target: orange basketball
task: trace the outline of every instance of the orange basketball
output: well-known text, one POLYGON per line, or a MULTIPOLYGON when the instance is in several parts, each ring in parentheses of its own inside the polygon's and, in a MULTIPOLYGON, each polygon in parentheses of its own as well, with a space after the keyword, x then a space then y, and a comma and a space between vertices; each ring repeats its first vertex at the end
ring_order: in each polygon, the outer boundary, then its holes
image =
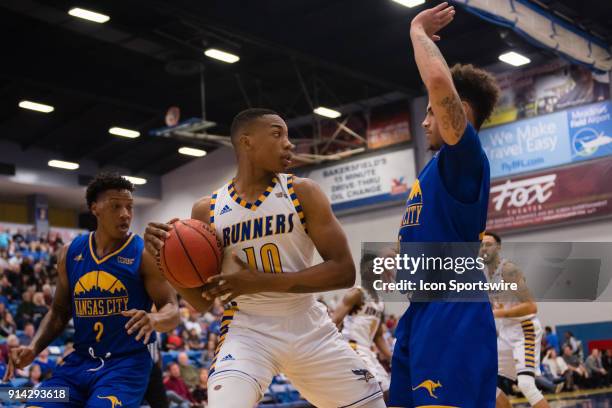
POLYGON ((160 266, 165 277, 172 285, 182 288, 193 288, 202 286, 208 278, 219 273, 222 261, 222 252, 220 243, 210 226, 198 220, 192 219, 187 219, 174 222, 160 254, 160 266))

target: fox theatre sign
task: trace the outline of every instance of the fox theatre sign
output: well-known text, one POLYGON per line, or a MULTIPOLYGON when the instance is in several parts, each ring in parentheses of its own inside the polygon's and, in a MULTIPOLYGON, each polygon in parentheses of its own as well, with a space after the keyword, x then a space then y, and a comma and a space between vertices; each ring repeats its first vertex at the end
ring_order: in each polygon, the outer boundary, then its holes
POLYGON ((556 168, 519 177, 499 179, 492 183, 488 211, 487 230, 504 231, 529 228, 592 218, 598 218, 612 215, 612 159, 606 158, 560 168, 556 168))

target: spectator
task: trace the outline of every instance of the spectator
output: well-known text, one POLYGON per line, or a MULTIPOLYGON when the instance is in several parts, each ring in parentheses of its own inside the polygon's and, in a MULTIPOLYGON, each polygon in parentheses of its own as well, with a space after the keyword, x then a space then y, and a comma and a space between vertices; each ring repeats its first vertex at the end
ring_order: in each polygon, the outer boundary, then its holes
POLYGON ((556 383, 562 380, 566 390, 571 391, 575 389, 572 372, 567 365, 564 359, 557 355, 556 351, 553 347, 549 347, 546 352, 544 359, 542 361, 546 373, 550 375, 550 380, 556 383))
POLYGON ((183 342, 180 336, 178 336, 174 331, 167 336, 166 343, 165 345, 167 350, 181 350, 183 347, 183 342))
POLYGON ((45 303, 44 296, 42 292, 36 292, 33 297, 34 308, 33 311, 33 323, 37 329, 41 321, 49 310, 45 303))
POLYGON ((547 345, 554 348, 557 354, 561 353, 560 352, 560 347, 559 340, 557 334, 553 332, 551 327, 550 326, 546 326, 545 330, 546 334, 545 337, 547 345))
POLYGON ((589 356, 586 360, 585 365, 591 378, 591 384, 595 387, 601 387, 607 385, 608 381, 607 380, 608 375, 607 371, 603 367, 600 352, 598 349, 594 348, 589 356))
POLYGON ((30 344, 33 338, 35 333, 35 329, 33 324, 31 323, 26 323, 22 334, 18 336, 21 345, 25 345, 26 346, 30 344))
POLYGON ((574 384, 581 386, 586 385, 588 377, 588 373, 585 367, 579 359, 577 355, 573 353, 571 346, 567 345, 563 347, 563 359, 572 373, 573 379, 574 384))
POLYGON ((181 352, 178 356, 178 363, 180 367, 180 375, 183 380, 190 389, 194 387, 198 384, 199 380, 199 376, 198 371, 191 363, 188 356, 186 352, 181 352))
POLYGON ((202 328, 198 320, 198 314, 195 310, 190 308, 188 320, 184 322, 184 327, 188 333, 192 330, 195 330, 198 336, 202 336, 202 328))
POLYGON ((37 357, 33 362, 39 366, 40 366, 43 378, 48 378, 55 369, 57 364, 52 360, 49 359, 49 353, 48 349, 44 349, 37 357))
POLYGON ((8 276, 16 275, 11 272, 7 272, 0 280, 0 294, 10 300, 16 299, 19 293, 17 287, 13 285, 10 281, 8 276))
POLYGON ((11 313, 6 307, 4 303, 0 302, 0 336, 4 337, 8 337, 10 334, 14 334, 16 330, 16 325, 11 313))
POLYGON ((11 239, 10 236, 7 231, 1 231, 0 234, 0 250, 7 250, 11 239))
POLYGON ((193 328, 188 332, 186 340, 186 345, 189 350, 200 350, 204 349, 204 344, 201 339, 199 335, 197 333, 196 329, 193 328))
POLYGON ((167 395, 172 407, 183 408, 189 408, 193 398, 188 388, 180 374, 180 366, 175 362, 169 363, 169 376, 164 381, 164 385, 167 391, 167 395))
POLYGON ((32 322, 34 311, 35 306, 32 300, 32 292, 28 290, 23 293, 22 297, 22 301, 17 310, 16 315, 16 321, 18 329, 24 329, 26 323, 32 322))
POLYGON ((40 385, 43 379, 41 367, 37 364, 35 364, 35 363, 30 366, 28 383, 27 381, 24 385, 24 387, 38 388, 40 385))
POLYGON ((608 375, 608 383, 612 385, 612 350, 608 349, 604 353, 602 357, 602 364, 603 368, 607 371, 608 375))
MULTIPOLYGON (((14 268, 15 268, 22 265, 24 259, 21 251, 17 251, 14 256, 9 259, 9 265, 14 268)), ((17 269, 16 269, 14 270, 19 270, 17 269)))
POLYGON ((199 382, 195 387, 192 393, 194 401, 201 407, 207 407, 207 391, 208 373, 208 369, 202 367, 199 371, 199 382))
POLYGON ((580 361, 581 361, 585 360, 583 358, 582 345, 580 341, 576 339, 572 332, 569 331, 565 333, 565 341, 563 345, 563 347, 568 346, 570 347, 573 354, 577 355, 580 361))

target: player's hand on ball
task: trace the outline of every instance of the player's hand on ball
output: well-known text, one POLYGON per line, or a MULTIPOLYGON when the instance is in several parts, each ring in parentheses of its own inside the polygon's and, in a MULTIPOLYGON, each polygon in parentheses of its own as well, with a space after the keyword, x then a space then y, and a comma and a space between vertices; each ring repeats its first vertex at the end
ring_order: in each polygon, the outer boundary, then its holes
POLYGON ((422 11, 416 16, 414 18, 411 23, 411 29, 422 29, 428 37, 435 41, 441 40, 440 38, 436 33, 450 23, 453 19, 455 15, 455 10, 453 6, 449 6, 447 2, 443 2, 435 7, 422 11))
POLYGON ((130 336, 131 334, 137 333, 135 340, 139 341, 143 340, 143 344, 147 344, 150 338, 152 332, 156 330, 156 325, 157 321, 155 313, 148 313, 143 310, 132 309, 130 310, 121 312, 122 315, 126 317, 130 317, 130 320, 126 323, 125 328, 130 336))
POLYGON ((232 253, 232 260, 239 266, 239 270, 235 272, 221 275, 212 276, 207 280, 202 296, 205 300, 212 300, 218 297, 225 302, 231 301, 239 295, 257 293, 262 291, 260 278, 263 273, 251 267, 240 259, 237 254, 232 253))
POLYGON ((33 346, 20 346, 11 349, 9 353, 9 363, 4 376, 3 381, 5 382, 9 380, 13 377, 15 369, 22 369, 32 363, 36 356, 33 346))
POLYGON ((149 223, 146 228, 144 236, 145 246, 146 249, 152 256, 157 257, 160 251, 164 244, 165 239, 169 237, 169 232, 173 223, 179 220, 178 218, 174 218, 167 223, 161 223, 153 222, 149 223))

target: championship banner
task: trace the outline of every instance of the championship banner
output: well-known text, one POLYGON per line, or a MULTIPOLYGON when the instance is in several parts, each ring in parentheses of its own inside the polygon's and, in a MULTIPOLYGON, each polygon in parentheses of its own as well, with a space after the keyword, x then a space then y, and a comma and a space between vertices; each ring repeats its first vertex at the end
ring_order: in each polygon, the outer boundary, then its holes
POLYGON ((391 203, 404 202, 408 196, 409 187, 416 177, 413 149, 403 149, 389 152, 382 152, 364 157, 360 157, 337 164, 305 171, 299 175, 308 177, 318 183, 330 200, 334 212, 343 211, 361 207, 373 207, 391 203))
POLYGON ((598 158, 612 154, 612 102, 604 102, 582 106, 559 112, 527 119, 482 130, 480 134, 481 143, 489 158, 492 178, 505 177, 516 174, 569 164, 573 162, 598 158))
POLYGON ((493 231, 503 231, 534 227, 612 215, 612 158, 606 158, 519 177, 503 179, 492 183, 488 211, 487 229, 493 231))

